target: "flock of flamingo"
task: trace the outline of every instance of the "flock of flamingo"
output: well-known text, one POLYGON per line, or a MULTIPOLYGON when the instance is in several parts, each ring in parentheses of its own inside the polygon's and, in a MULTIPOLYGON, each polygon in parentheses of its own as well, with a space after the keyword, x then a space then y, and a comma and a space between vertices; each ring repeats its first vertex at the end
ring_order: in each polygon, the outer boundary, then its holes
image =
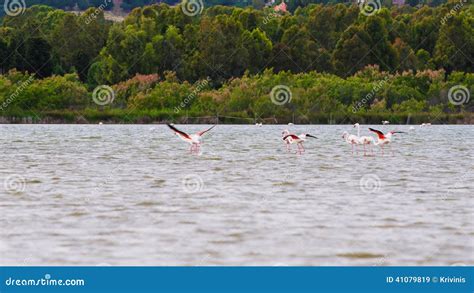
MULTIPOLYGON (((343 132, 342 137, 344 141, 352 146, 352 154, 354 154, 354 147, 358 154, 358 146, 363 145, 364 156, 367 156, 367 148, 369 151, 370 155, 374 155, 372 146, 379 146, 383 156, 384 153, 384 148, 390 145, 393 135, 406 132, 400 131, 391 131, 386 133, 372 128, 367 128, 372 132, 373 132, 377 135, 376 139, 372 136, 360 136, 360 127, 359 123, 355 123, 352 128, 357 128, 357 135, 353 134, 350 134, 346 131, 343 132)), ((193 134, 189 134, 176 128, 173 124, 166 124, 182 140, 190 144, 190 153, 199 153, 202 142, 202 136, 214 128, 216 124, 205 130, 193 134)), ((304 133, 299 135, 292 133, 287 129, 282 132, 282 138, 288 152, 291 152, 291 145, 296 144, 297 146, 296 154, 302 154, 305 150, 303 143, 309 138, 317 139, 317 137, 308 133, 304 133)), ((383 121, 384 126, 388 124, 388 121, 383 121)))

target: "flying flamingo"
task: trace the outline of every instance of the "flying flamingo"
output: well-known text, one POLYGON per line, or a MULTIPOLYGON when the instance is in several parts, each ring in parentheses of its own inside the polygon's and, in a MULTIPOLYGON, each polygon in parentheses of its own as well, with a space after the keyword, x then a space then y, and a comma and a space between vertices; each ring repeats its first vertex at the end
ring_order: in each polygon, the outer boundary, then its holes
POLYGON ((282 134, 283 135, 282 139, 286 142, 287 150, 290 151, 290 145, 294 143, 296 143, 298 147, 298 149, 297 153, 301 154, 306 151, 303 145, 303 142, 306 141, 306 138, 309 137, 317 139, 318 138, 308 133, 298 135, 292 134, 290 134, 288 130, 284 130, 282 134))
POLYGON ((207 132, 214 128, 217 125, 214 125, 206 130, 195 133, 190 135, 184 132, 179 130, 171 124, 167 124, 168 127, 174 131, 176 135, 184 141, 190 143, 191 147, 190 146, 190 151, 191 153, 195 152, 198 153, 200 148, 201 143, 201 137, 207 132))
POLYGON ((391 131, 386 134, 378 130, 371 128, 369 128, 369 130, 376 133, 378 137, 378 139, 375 145, 380 145, 382 153, 383 156, 384 152, 384 145, 389 145, 391 142, 392 136, 397 133, 404 133, 406 132, 398 131, 391 131))
POLYGON ((358 144, 362 144, 364 149, 364 156, 366 156, 367 155, 366 150, 366 145, 369 145, 369 149, 372 154, 373 152, 371 146, 373 144, 375 144, 375 141, 373 137, 369 136, 360 136, 360 127, 359 123, 355 123, 353 127, 357 127, 357 130, 358 144))

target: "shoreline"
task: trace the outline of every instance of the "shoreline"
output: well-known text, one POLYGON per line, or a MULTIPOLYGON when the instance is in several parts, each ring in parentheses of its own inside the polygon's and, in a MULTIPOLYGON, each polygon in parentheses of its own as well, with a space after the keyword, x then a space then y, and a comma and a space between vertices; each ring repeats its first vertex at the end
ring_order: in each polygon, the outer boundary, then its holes
MULTIPOLYGON (((174 119, 152 119, 149 117, 138 117, 118 119, 104 119, 90 118, 88 119, 83 116, 77 116, 66 118, 51 117, 35 118, 31 116, 23 117, 8 117, 0 116, 0 124, 5 125, 19 124, 30 125, 36 124, 41 125, 49 125, 53 124, 62 125, 95 125, 99 124, 110 125, 156 125, 168 123, 183 124, 197 124, 242 125, 254 125, 261 122, 264 125, 287 125, 291 124, 298 125, 351 125, 356 122, 367 125, 380 125, 382 120, 378 119, 368 119, 352 117, 330 121, 297 121, 287 121, 275 119, 260 119, 256 120, 249 118, 229 119, 224 118, 208 117, 197 119, 176 118, 174 119)), ((437 121, 429 120, 417 120, 413 119, 410 123, 388 119, 391 122, 390 125, 410 125, 415 126, 424 123, 431 123, 431 125, 474 125, 474 114, 461 120, 459 117, 446 117, 435 119, 437 121)))

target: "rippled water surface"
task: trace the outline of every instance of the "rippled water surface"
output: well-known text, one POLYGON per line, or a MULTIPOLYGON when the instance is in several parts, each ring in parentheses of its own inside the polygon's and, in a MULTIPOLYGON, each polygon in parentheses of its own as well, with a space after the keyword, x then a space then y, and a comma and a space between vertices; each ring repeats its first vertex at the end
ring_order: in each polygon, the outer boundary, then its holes
MULTIPOLYGON (((320 138, 305 142, 306 153, 300 155, 285 152, 280 136, 286 126, 218 126, 208 135, 200 155, 189 155, 188 146, 163 125, 0 125, 1 164, 0 169, 0 265, 366 265, 474 265, 474 203, 474 126, 434 126, 409 130, 409 126, 375 126, 384 131, 395 129, 409 132, 397 137, 393 144, 393 154, 371 156, 353 155, 340 136, 344 130, 355 133, 352 126, 291 126, 291 131, 312 133, 320 138)), ((191 132, 201 130, 207 126, 185 125, 181 129, 191 132)), ((367 126, 361 126, 362 133, 368 136, 367 126)))

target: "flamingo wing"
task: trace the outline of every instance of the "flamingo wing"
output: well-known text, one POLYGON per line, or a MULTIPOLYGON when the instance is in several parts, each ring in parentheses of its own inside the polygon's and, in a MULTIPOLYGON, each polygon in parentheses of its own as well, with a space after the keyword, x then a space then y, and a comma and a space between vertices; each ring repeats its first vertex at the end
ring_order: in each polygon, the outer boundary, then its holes
POLYGON ((290 137, 291 138, 295 140, 298 140, 299 138, 298 136, 293 134, 290 134, 285 136, 284 135, 283 140, 285 140, 290 137))
POLYGON ((170 124, 165 124, 176 133, 181 136, 188 139, 191 139, 191 137, 186 133, 177 129, 177 128, 170 124))
POLYGON ((369 128, 370 131, 375 132, 378 136, 379 139, 384 139, 385 137, 383 133, 383 132, 380 131, 372 128, 369 128))
POLYGON ((197 133, 198 136, 201 136, 207 132, 213 129, 216 125, 214 125, 208 129, 197 133))

